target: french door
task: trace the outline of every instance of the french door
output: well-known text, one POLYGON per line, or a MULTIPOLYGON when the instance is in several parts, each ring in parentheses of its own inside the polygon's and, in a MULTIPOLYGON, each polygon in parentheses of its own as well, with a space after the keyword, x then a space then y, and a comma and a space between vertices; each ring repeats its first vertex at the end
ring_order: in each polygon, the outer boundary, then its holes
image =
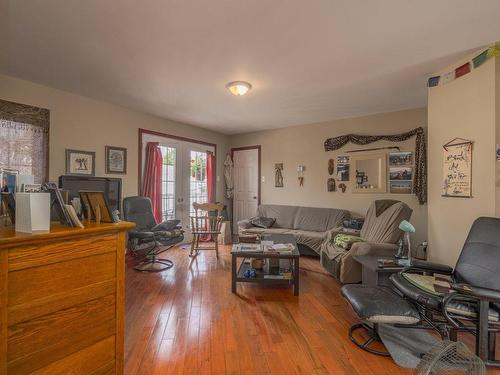
MULTIPOLYGON (((163 159, 162 182, 162 211, 163 219, 180 219, 183 229, 190 229, 190 216, 194 215, 193 202, 203 203, 208 201, 208 182, 206 164, 207 166, 207 151, 213 152, 213 147, 184 141, 162 139, 160 143, 163 159)), ((189 230, 186 230, 185 236, 189 238, 190 234, 189 230)))

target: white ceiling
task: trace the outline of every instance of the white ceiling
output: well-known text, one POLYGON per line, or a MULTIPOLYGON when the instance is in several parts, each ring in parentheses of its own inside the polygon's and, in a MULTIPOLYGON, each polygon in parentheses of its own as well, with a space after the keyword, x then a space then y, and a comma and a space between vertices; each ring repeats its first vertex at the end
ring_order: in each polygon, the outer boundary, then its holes
POLYGON ((373 113, 426 106, 426 80, 429 74, 462 57, 465 51, 500 40, 500 0, 169 0, 0 0, 0 72, 164 117, 230 134, 309 123, 373 113), (245 97, 234 97, 225 88, 226 82, 246 79, 254 87, 245 97))

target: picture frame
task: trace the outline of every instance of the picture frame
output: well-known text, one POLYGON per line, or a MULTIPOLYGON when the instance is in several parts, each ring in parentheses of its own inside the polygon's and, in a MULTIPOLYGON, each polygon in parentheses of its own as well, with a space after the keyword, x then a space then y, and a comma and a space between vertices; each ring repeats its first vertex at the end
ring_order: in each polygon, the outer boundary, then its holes
POLYGON ((393 194, 411 194, 413 189, 413 181, 411 180, 392 180, 388 183, 390 183, 390 193, 393 194))
POLYGON ((127 174, 127 149, 122 147, 109 146, 105 146, 105 174, 127 174))
POLYGON ((342 156, 337 156, 337 180, 346 182, 350 180, 350 156, 340 155, 342 156))
POLYGON ((389 166, 391 167, 406 166, 412 166, 413 164, 413 152, 409 151, 401 151, 397 152, 393 152, 389 153, 389 166))
POLYGON ((392 180, 402 181, 407 180, 405 181, 410 181, 412 180, 413 172, 413 168, 411 167, 390 167, 389 170, 389 179, 392 180))
POLYGON ((5 168, 0 168, 0 191, 5 192, 16 193, 18 174, 19 176, 19 171, 17 170, 5 168))
POLYGON ((65 149, 66 156, 66 160, 65 165, 66 175, 81 176, 95 176, 95 152, 69 149, 65 149))
POLYGON ((443 176, 442 197, 463 198, 472 198, 472 168, 473 146, 473 141, 459 137, 455 138, 443 145, 443 176))
POLYGON ((283 163, 275 163, 275 187, 283 188, 284 186, 283 172, 284 166, 283 168, 283 163))
MULTIPOLYGON (((99 215, 102 222, 111 223, 115 221, 113 214, 110 209, 107 201, 102 191, 87 191, 84 190, 80 191, 79 190, 80 200, 87 211, 90 208, 90 212, 94 221, 99 215)), ((88 220, 92 219, 86 215, 88 220)))

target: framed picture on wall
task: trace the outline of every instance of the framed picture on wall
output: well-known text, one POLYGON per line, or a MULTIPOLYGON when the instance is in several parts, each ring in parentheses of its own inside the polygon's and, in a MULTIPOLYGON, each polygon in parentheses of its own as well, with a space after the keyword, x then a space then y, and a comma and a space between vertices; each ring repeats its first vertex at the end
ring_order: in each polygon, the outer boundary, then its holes
POLYGON ((275 187, 284 187, 283 174, 283 163, 276 163, 275 166, 275 187))
POLYGON ((461 138, 455 138, 443 146, 443 179, 442 196, 447 197, 451 197, 472 198, 472 155, 473 141, 461 138))
POLYGON ((95 152, 84 151, 78 150, 66 149, 66 164, 65 162, 66 175, 74 175, 95 176, 95 152))
POLYGON ((127 150, 126 148, 110 146, 105 146, 105 173, 110 174, 127 174, 127 150))
POLYGON ((393 153, 389 153, 389 165, 390 167, 401 166, 409 166, 413 165, 413 152, 391 152, 393 153))

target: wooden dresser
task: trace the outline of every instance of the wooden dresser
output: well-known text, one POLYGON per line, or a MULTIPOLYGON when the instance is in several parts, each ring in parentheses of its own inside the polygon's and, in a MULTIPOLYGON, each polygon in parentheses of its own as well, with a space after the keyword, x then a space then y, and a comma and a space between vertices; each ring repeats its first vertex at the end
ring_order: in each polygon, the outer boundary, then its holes
POLYGON ((0 375, 29 374, 46 375, 79 374, 123 374, 124 312, 124 278, 125 232, 135 225, 126 221, 115 224, 89 224, 83 229, 53 226, 50 233, 28 234, 17 233, 12 229, 0 229, 0 375))

